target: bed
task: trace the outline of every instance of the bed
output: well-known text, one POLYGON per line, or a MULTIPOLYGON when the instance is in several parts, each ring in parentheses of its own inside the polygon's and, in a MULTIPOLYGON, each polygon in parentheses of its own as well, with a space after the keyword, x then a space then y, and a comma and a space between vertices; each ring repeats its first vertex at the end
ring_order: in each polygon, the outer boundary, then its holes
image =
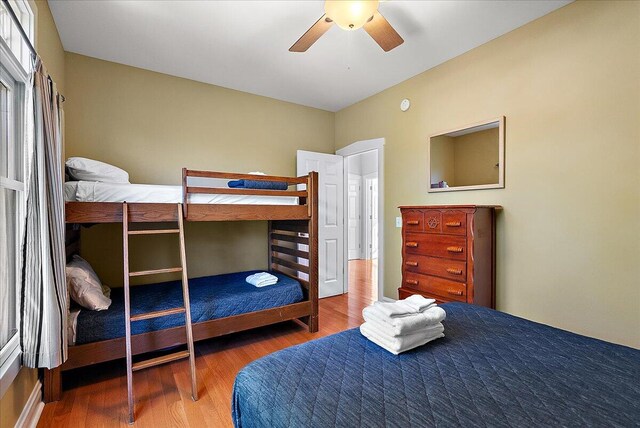
MULTIPOLYGON (((239 296, 237 292, 225 296, 223 287, 215 286, 222 293, 209 300, 205 293, 191 298, 193 321, 193 337, 196 341, 284 321, 294 321, 303 324, 311 332, 318 332, 318 175, 315 171, 300 177, 287 177, 192 170, 182 168, 182 186, 119 184, 83 181, 71 182, 65 185, 65 221, 67 225, 66 247, 68 259, 81 248, 79 226, 106 223, 122 223, 125 201, 128 224, 177 222, 180 216, 177 207, 181 203, 183 220, 187 222, 218 221, 267 221, 268 269, 282 279, 282 284, 293 283, 301 295, 279 287, 262 293, 279 292, 278 299, 262 295, 258 302, 252 301, 253 307, 244 304, 241 311, 222 310, 219 304, 227 297, 239 309, 246 296, 239 296), (229 180, 247 180, 286 183, 285 190, 235 188, 224 187, 229 180), (201 313, 194 313, 201 303, 201 313), (199 320, 200 315, 208 319, 199 320)), ((118 310, 119 290, 114 290, 114 307, 104 314, 81 311, 77 316, 76 345, 69 347, 68 358, 62 366, 44 370, 44 402, 60 400, 62 392, 61 376, 64 371, 125 357, 124 317, 118 310), (117 326, 82 330, 84 325, 91 325, 92 321, 104 326, 113 321, 117 326)), ((160 322, 166 323, 136 330, 132 337, 132 354, 136 355, 185 344, 184 326, 171 324, 178 322, 178 317, 167 317, 160 322)), ((212 279, 195 279, 190 285, 190 290, 202 281, 206 282, 212 279)), ((160 284, 168 292, 169 286, 160 284)), ((132 293, 139 291, 133 286, 132 293)), ((133 297, 132 302, 140 300, 133 297)))
POLYGON ((110 223, 122 221, 122 202, 131 203, 130 222, 143 222, 175 221, 174 203, 182 203, 185 221, 287 220, 308 220, 313 217, 312 212, 314 206, 313 191, 317 192, 317 174, 313 173, 300 177, 290 177, 242 174, 182 169, 182 186, 126 184, 81 181, 65 183, 65 217, 67 223, 110 223), (231 180, 248 180, 264 182, 283 182, 296 188, 284 190, 237 188, 226 187, 226 183, 231 180))
POLYGON ((234 385, 232 407, 234 424, 238 428, 263 427, 331 427, 528 426, 637 426, 640 422, 640 351, 567 332, 486 308, 460 303, 442 304, 448 314, 445 323, 446 337, 395 357, 366 339, 355 329, 286 349, 252 362, 239 372, 234 385))
MULTIPOLYGON (((246 277, 260 271, 248 271, 189 279, 189 286, 191 301, 191 314, 193 324, 294 304, 303 300, 303 293, 300 283, 294 279, 277 272, 272 272, 279 280, 275 285, 258 288, 246 282, 246 277)), ((125 337, 124 297, 123 288, 113 288, 111 292, 112 303, 108 309, 103 311, 81 310, 75 319, 75 345, 79 345, 125 337)), ((162 310, 180 306, 182 302, 181 281, 170 281, 161 283, 136 286, 131 288, 132 314, 143 313, 162 310)), ((178 327, 184 325, 184 314, 177 314, 168 316, 140 321, 132 325, 132 334, 135 335, 178 327)))

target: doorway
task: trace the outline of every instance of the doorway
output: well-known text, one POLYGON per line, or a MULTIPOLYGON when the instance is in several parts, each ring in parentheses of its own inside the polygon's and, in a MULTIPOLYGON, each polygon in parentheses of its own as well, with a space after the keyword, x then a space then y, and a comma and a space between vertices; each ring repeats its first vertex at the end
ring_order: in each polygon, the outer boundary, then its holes
POLYGON ((381 200, 380 195, 381 157, 383 140, 370 140, 356 143, 336 152, 344 157, 345 213, 345 267, 347 283, 347 291, 351 297, 370 302, 382 299, 381 285, 379 281, 381 269, 380 252, 380 222, 381 200))
POLYGON ((383 300, 384 241, 384 138, 360 141, 336 151, 336 155, 297 150, 297 173, 302 176, 310 171, 319 172, 318 197, 318 272, 319 298, 328 297, 348 293, 348 299, 362 297, 366 305, 374 300, 383 300), (374 156, 377 161, 377 168, 361 169, 352 169, 353 176, 349 176, 349 158, 359 155, 374 156), (351 192, 352 197, 351 228, 349 226, 349 177, 352 185, 351 192), (349 233, 352 233, 352 245, 349 249, 349 233), (349 270, 350 258, 352 268, 349 270))

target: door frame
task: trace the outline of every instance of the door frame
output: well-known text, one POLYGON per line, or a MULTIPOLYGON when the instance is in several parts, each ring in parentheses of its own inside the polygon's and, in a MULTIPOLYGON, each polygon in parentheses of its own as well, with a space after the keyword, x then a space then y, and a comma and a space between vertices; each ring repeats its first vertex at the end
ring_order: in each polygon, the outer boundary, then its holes
MULTIPOLYGON (((359 188, 358 193, 358 207, 359 211, 358 224, 358 255, 357 259, 364 258, 363 235, 363 221, 364 217, 362 209, 363 207, 363 191, 364 187, 363 176, 356 174, 348 173, 348 179, 349 181, 357 179, 359 188)), ((349 228, 349 207, 348 204, 345 208, 345 227, 349 228)), ((346 189, 348 192, 349 183, 346 184, 346 189)), ((349 254, 347 254, 348 260, 352 259, 349 254)), ((349 249, 349 242, 347 242, 347 249, 349 249)), ((347 167, 346 162, 343 167, 347 167)), ((348 200, 349 195, 347 195, 347 202, 348 200)), ((347 237, 349 237, 347 229, 347 237)))
MULTIPOLYGON (((385 138, 377 138, 366 140, 358 141, 336 151, 336 154, 346 157, 374 150, 377 150, 378 158, 378 260, 378 300, 385 300, 384 293, 384 191, 384 152, 385 138)), ((346 287, 347 293, 349 288, 348 273, 348 256, 344 256, 344 267, 346 287)), ((344 236, 345 255, 348 255, 348 243, 347 238, 348 228, 344 228, 345 238, 344 236)), ((348 168, 343 168, 343 173, 345 177, 345 182, 348 183, 348 168)), ((347 193, 343 192, 344 202, 348 204, 347 193)))
MULTIPOLYGON (((365 202, 364 210, 364 214, 365 226, 367 226, 371 223, 374 223, 369 221, 368 215, 373 215, 369 212, 370 208, 368 203, 367 205, 367 198, 370 192, 367 183, 374 178, 378 180, 378 176, 377 171, 376 173, 372 173, 362 176, 364 192, 363 195, 365 202)), ((369 233, 371 228, 365 227, 365 237, 364 258, 369 259, 373 258, 373 248, 368 246, 372 243, 372 234, 369 233)), ((378 195, 379 197, 379 183, 378 181, 378 195)), ((378 238, 381 232, 378 229, 378 238)), ((379 209, 378 214, 379 216, 379 209)), ((379 250, 379 243, 378 248, 379 250)))

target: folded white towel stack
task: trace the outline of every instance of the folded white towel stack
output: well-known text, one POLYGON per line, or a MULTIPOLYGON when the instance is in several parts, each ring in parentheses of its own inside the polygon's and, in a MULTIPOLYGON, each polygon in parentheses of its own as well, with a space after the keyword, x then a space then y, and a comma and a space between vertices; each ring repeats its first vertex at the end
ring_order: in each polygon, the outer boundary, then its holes
POLYGON ((435 303, 435 299, 427 299, 419 295, 413 295, 408 298, 391 303, 383 302, 377 302, 363 309, 363 315, 365 322, 360 328, 361 333, 370 340, 378 345, 395 354, 401 353, 425 344, 431 341, 444 336, 444 327, 442 323, 446 316, 445 311, 435 303))
POLYGON ((266 272, 261 272, 248 276, 245 281, 257 287, 262 287, 272 285, 278 283, 278 278, 275 276, 266 272))

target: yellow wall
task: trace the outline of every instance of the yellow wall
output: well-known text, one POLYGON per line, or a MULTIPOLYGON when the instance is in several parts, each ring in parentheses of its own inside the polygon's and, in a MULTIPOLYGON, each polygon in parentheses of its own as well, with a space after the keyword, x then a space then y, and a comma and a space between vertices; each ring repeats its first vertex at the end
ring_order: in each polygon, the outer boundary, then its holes
POLYGON ((640 71, 640 2, 588 2, 578 1, 430 70, 336 113, 336 148, 340 148, 358 140, 385 137, 385 295, 396 298, 400 283, 401 236, 394 223, 398 205, 466 203, 501 204, 505 210, 498 216, 497 239, 497 306, 501 310, 606 340, 640 347, 640 71), (506 116, 506 189, 427 194, 427 137, 439 131, 502 115, 506 116), (413 105, 405 114, 400 111, 398 103, 407 96, 413 105))
MULTIPOLYGON (((181 184, 181 167, 219 171, 247 172, 258 170, 277 175, 296 175, 296 149, 324 152, 334 152, 334 114, 329 112, 87 57, 67 52, 66 56, 67 84, 65 109, 67 125, 66 155, 94 158, 116 165, 128 171, 133 183, 181 184)), ((251 269, 265 269, 267 260, 266 223, 242 222, 238 223, 204 223, 187 225, 187 248, 190 277, 251 269)), ((92 264, 103 280, 110 285, 122 285, 122 249, 120 227, 116 226, 96 226, 83 232, 82 253, 92 264)), ((168 257, 160 236, 151 244, 136 248, 132 251, 134 267, 156 267, 171 265, 178 257, 168 257)))
POLYGON ((56 83, 59 92, 64 92, 65 84, 65 65, 64 50, 56 27, 47 2, 42 0, 30 1, 30 4, 35 5, 37 25, 36 26, 36 49, 49 73, 56 83))
MULTIPOLYGON (((64 53, 56 27, 46 1, 30 1, 36 19, 36 48, 46 67, 58 86, 58 90, 62 91, 64 87, 65 76, 64 59, 64 53)), ((0 427, 11 427, 15 425, 37 381, 37 370, 23 368, 0 400, 0 427)))

